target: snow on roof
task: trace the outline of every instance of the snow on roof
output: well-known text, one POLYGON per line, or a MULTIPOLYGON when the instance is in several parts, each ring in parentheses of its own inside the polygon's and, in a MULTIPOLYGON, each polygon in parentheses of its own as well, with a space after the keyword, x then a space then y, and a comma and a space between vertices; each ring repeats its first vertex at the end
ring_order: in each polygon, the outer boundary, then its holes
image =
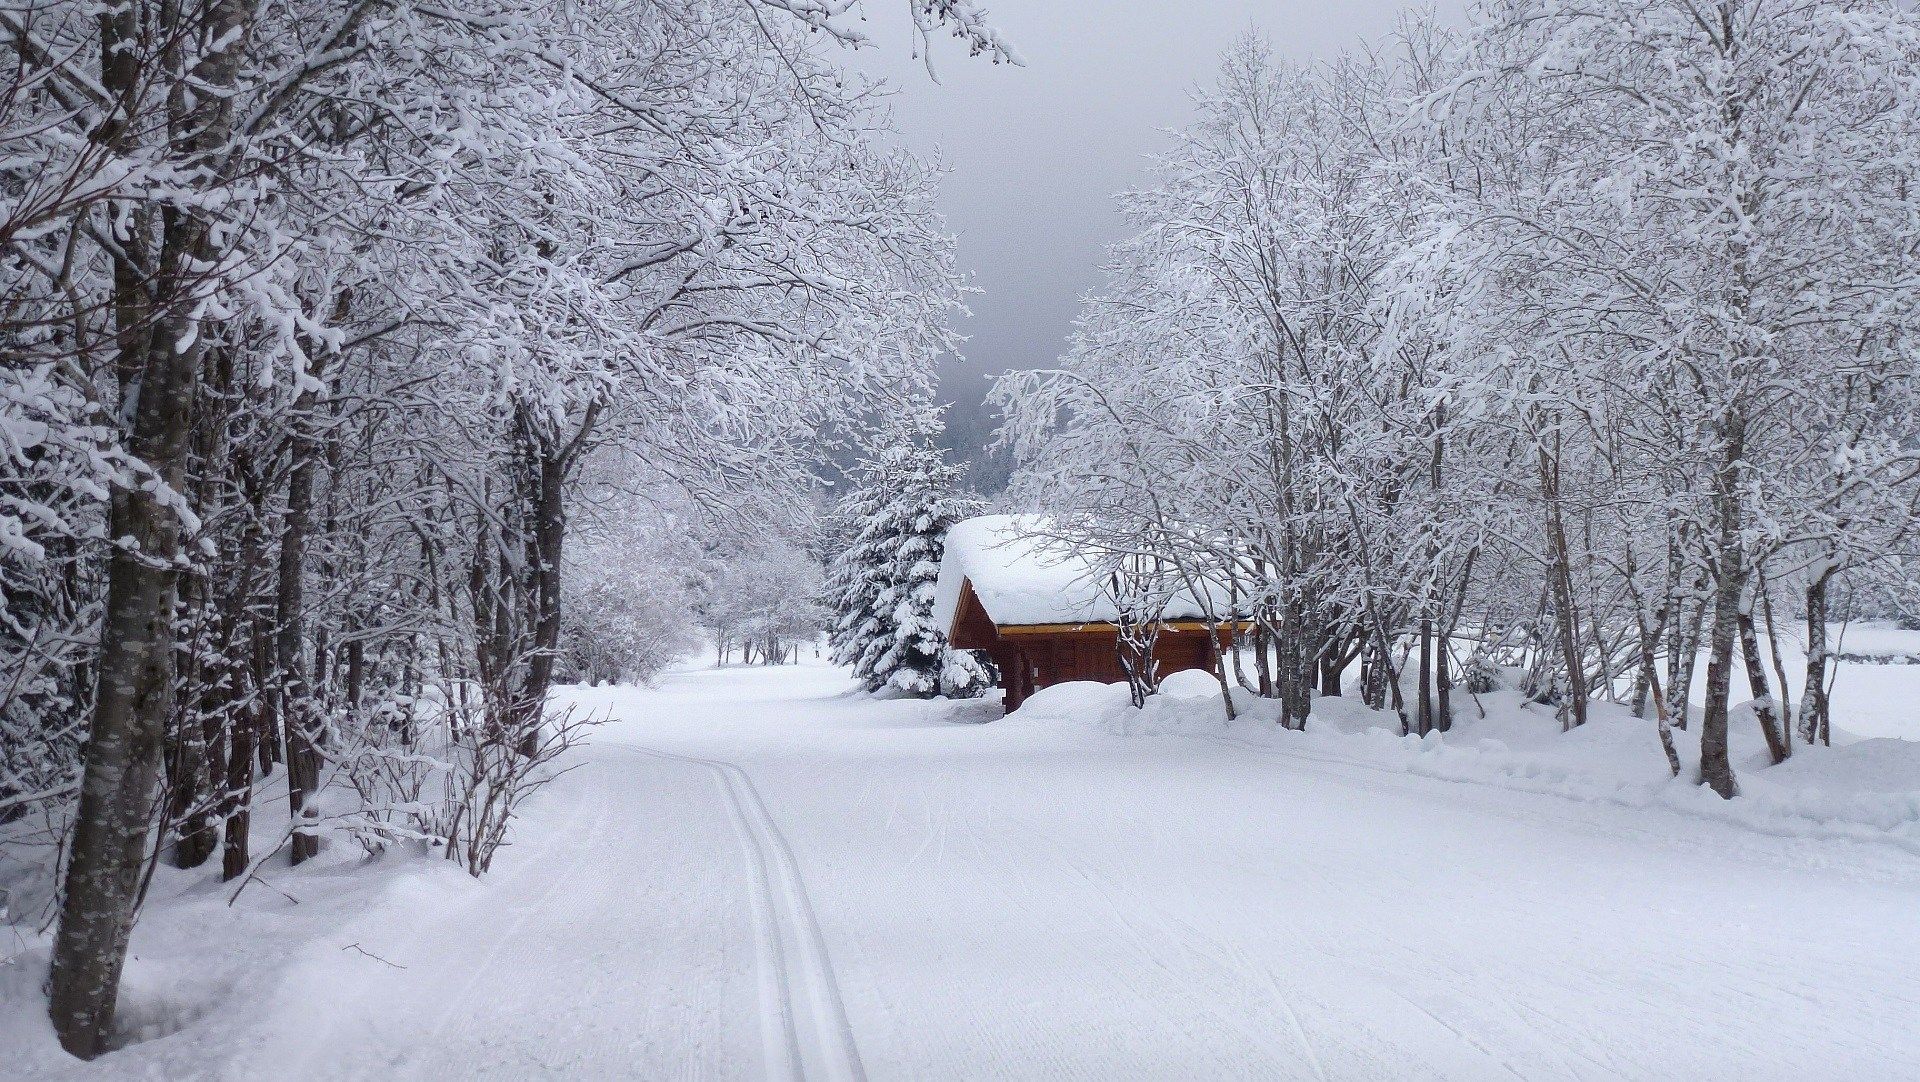
MULTIPOLYGON (((942 630, 951 630, 964 583, 969 581, 992 622, 999 625, 1068 624, 1118 621, 1116 604, 1102 589, 1094 559, 1065 547, 1061 542, 1043 536, 1047 521, 1029 516, 996 515, 972 518, 955 524, 945 538, 945 552, 937 581, 933 620, 942 630)), ((1163 619, 1198 619, 1205 613, 1191 597, 1183 594, 1168 604, 1163 619)))

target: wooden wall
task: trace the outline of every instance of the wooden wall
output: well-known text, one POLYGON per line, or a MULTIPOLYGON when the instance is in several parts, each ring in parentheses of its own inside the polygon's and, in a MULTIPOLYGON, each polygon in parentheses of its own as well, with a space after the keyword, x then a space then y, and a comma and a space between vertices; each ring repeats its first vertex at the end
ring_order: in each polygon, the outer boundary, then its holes
MULTIPOLYGON (((968 582, 963 588, 949 636, 954 647, 988 652, 1000 670, 1005 709, 1014 710, 1035 690, 1059 683, 1084 680, 1112 683, 1124 680, 1117 652, 1117 629, 1107 623, 1044 631, 1022 626, 999 627, 991 620, 968 582)), ((1213 658, 1204 629, 1168 627, 1157 638, 1154 654, 1161 676, 1189 669, 1211 670, 1213 658)))
MULTIPOLYGON (((1110 684, 1124 680, 1117 650, 1117 631, 1109 628, 1062 632, 1002 634, 990 652, 1001 669, 1005 706, 1010 711, 1017 708, 1032 691, 1059 683, 1091 680, 1110 684)), ((1156 642, 1154 654, 1161 676, 1188 669, 1211 670, 1213 662, 1205 631, 1163 630, 1156 642)))

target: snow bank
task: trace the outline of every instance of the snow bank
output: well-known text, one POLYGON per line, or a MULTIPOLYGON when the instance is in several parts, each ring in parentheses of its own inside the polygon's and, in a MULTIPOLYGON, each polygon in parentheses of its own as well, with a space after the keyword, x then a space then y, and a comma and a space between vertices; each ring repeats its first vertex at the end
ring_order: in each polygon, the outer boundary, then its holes
POLYGON ((1563 733, 1551 707, 1530 703, 1509 689, 1474 698, 1457 692, 1454 727, 1451 732, 1402 737, 1392 711, 1374 711, 1353 697, 1318 698, 1305 733, 1277 728, 1277 704, 1234 689, 1238 720, 1228 723, 1215 680, 1204 672, 1176 673, 1143 710, 1132 709, 1124 685, 1077 682, 1041 689, 1006 721, 1015 724, 1074 724, 1117 734, 1192 737, 1314 761, 1631 807, 1658 806, 1779 836, 1847 839, 1895 846, 1920 855, 1920 742, 1886 739, 1861 740, 1830 748, 1798 746, 1787 764, 1771 765, 1749 706, 1734 709, 1731 745, 1741 793, 1725 801, 1693 781, 1699 755, 1697 734, 1680 729, 1673 734, 1684 768, 1680 779, 1671 776, 1652 721, 1635 717, 1622 705, 1595 703, 1587 725, 1563 733))
MULTIPOLYGON (((433 914, 485 888, 445 859, 401 845, 371 859, 339 831, 327 832, 319 857, 293 869, 281 855, 267 860, 235 900, 238 883, 219 882, 219 855, 198 869, 156 868, 148 899, 135 926, 115 1012, 116 1052, 85 1067, 61 1051, 46 1015, 44 986, 52 947, 52 932, 39 927, 41 913, 12 913, 17 923, 0 923, 0 1076, 13 1077, 72 1073, 156 1077, 240 1077, 269 1069, 249 1058, 237 1035, 292 1048, 311 1039, 313 999, 342 996, 391 963, 364 953, 357 945, 370 929, 396 924, 408 914, 433 914)), ((272 814, 255 815, 254 851, 268 853, 282 841, 272 814)), ((285 802, 284 790, 267 789, 261 800, 285 802)))
MULTIPOLYGON (((1905 630, 1889 620, 1828 624, 1828 649, 1837 653, 1832 705, 1836 719, 1843 719, 1850 733, 1863 737, 1894 737, 1920 741, 1920 714, 1916 714, 1915 703, 1920 701, 1920 664, 1907 663, 1907 659, 1920 657, 1920 631, 1905 630)), ((1803 628, 1784 625, 1778 646, 1787 672, 1788 691, 1796 703, 1802 697, 1806 663, 1803 628)), ((1696 705, 1704 698, 1706 654, 1702 652, 1689 696, 1696 705)), ((1764 653, 1770 656, 1774 645, 1764 633, 1759 637, 1764 653)))
MULTIPOLYGON (((993 622, 1004 625, 1107 622, 1118 620, 1117 608, 1101 588, 1093 560, 1043 536, 1047 521, 1034 516, 980 516, 955 524, 946 535, 944 555, 937 581, 932 621, 943 629, 951 628, 964 582, 969 581, 993 622)), ((1198 619, 1205 611, 1190 594, 1181 594, 1168 603, 1165 619, 1198 619)))

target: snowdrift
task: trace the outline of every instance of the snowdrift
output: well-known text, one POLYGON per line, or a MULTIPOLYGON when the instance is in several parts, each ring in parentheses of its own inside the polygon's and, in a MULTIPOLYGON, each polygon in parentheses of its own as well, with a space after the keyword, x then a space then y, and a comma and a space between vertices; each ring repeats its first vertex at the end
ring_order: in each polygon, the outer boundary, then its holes
POLYGON ((1508 687, 1477 697, 1456 691, 1452 731, 1402 737, 1397 716, 1345 697, 1319 697, 1305 733, 1278 728, 1278 704, 1233 688, 1237 720, 1227 721, 1218 682, 1206 672, 1173 673, 1142 710, 1131 708, 1125 685, 1074 682, 1039 690, 1002 725, 1083 725, 1118 735, 1190 737, 1242 746, 1252 750, 1349 766, 1636 807, 1659 806, 1780 836, 1844 839, 1892 846, 1920 855, 1920 742, 1888 738, 1857 739, 1837 732, 1835 747, 1797 747, 1791 760, 1771 766, 1749 705, 1734 708, 1731 743, 1741 794, 1728 802, 1695 782, 1699 743, 1695 731, 1674 731, 1684 774, 1671 777, 1653 723, 1616 704, 1594 703, 1588 725, 1563 733, 1551 707, 1529 702, 1508 687))

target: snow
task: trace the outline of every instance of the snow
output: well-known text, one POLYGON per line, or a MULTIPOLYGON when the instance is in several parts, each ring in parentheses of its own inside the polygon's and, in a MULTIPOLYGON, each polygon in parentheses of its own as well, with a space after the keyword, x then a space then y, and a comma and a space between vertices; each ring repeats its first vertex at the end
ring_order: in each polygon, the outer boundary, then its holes
MULTIPOLYGON (((1857 738, 1897 738, 1920 741, 1920 664, 1905 663, 1907 658, 1920 658, 1920 631, 1903 630, 1890 621, 1877 620, 1828 625, 1828 650, 1835 655, 1831 703, 1835 724, 1846 731, 1834 733, 1836 744, 1857 738)), ((1779 647, 1794 708, 1800 703, 1806 669, 1803 626, 1782 626, 1779 647)), ((1702 652, 1695 670, 1691 699, 1697 706, 1704 696, 1706 654, 1702 652)), ((1763 633, 1758 637, 1772 677, 1769 638, 1763 633)), ((1735 694, 1745 687, 1744 670, 1738 667, 1736 652, 1735 694)))
MULTIPOLYGON (((1090 557, 1046 537, 1047 521, 1033 516, 992 515, 968 519, 955 524, 947 534, 945 554, 937 581, 933 618, 937 627, 951 629, 964 583, 969 581, 989 616, 998 625, 1068 624, 1117 621, 1119 614, 1112 598, 1101 588, 1101 577, 1090 557)), ((1204 608, 1187 592, 1179 592, 1170 601, 1163 615, 1167 619, 1198 619, 1204 615, 1204 608)))
POLYGON ((1601 709, 1587 730, 1562 736, 1549 713, 1492 693, 1485 722, 1463 695, 1459 730, 1421 742, 1380 731, 1380 716, 1349 700, 1321 700, 1308 733, 1286 733, 1255 717, 1229 726, 1205 674, 1175 674, 1145 712, 1128 711, 1122 687, 1073 683, 1042 690, 1006 719, 987 701, 878 700, 853 694, 844 670, 807 666, 675 670, 657 688, 569 688, 567 700, 615 716, 566 776, 539 795, 488 879, 474 882, 440 861, 396 855, 369 872, 345 846, 300 869, 273 868, 233 906, 198 873, 163 872, 134 940, 133 1013, 160 1036, 81 1066, 53 1048, 36 992, 44 939, 0 967, 0 1035, 8 1077, 337 1077, 1294 1078, 1761 1079, 1910 1076, 1920 1060, 1920 858, 1900 841, 1912 822, 1846 814, 1851 801, 1913 801, 1920 745, 1865 740, 1759 771, 1740 745, 1744 797, 1729 803, 1669 782, 1648 725, 1601 709))
POLYGON ((30 940, 15 963, 0 969, 0 1077, 67 1078, 523 1078, 557 1073, 580 1077, 747 1076, 759 1071, 753 885, 746 875, 714 854, 737 854, 740 845, 710 776, 660 764, 615 741, 584 753, 576 770, 537 799, 488 878, 476 881, 443 859, 392 853, 371 870, 348 845, 331 846, 315 863, 291 870, 278 861, 230 908, 230 892, 203 874, 162 869, 154 900, 136 928, 128 974, 128 1019, 146 1040, 86 1066, 61 1054, 44 1017, 45 936, 30 940), (698 809, 682 820, 672 809, 698 809))
POLYGON ((1780 766, 1771 765, 1750 703, 1735 708, 1730 737, 1742 794, 1727 802, 1695 785, 1691 770, 1698 761, 1697 732, 1676 729, 1674 739, 1687 773, 1672 777, 1650 720, 1633 717, 1622 705, 1593 703, 1588 725, 1564 733, 1552 708, 1528 702, 1509 689, 1474 698, 1456 691, 1454 727, 1446 733, 1400 736, 1397 716, 1348 698, 1319 698, 1305 733, 1276 727, 1277 704, 1235 691, 1239 720, 1227 724, 1216 684, 1206 673, 1189 672, 1140 710, 1131 709, 1124 686, 1081 683, 1060 684, 1037 692, 1010 721, 1072 722, 1118 734, 1195 736, 1258 750, 1337 759, 1375 771, 1406 774, 1635 808, 1661 807, 1690 816, 1732 822, 1761 833, 1886 845, 1920 856, 1920 742, 1883 739, 1851 740, 1833 748, 1796 746, 1794 757, 1780 766))
MULTIPOLYGON (((218 856, 205 868, 188 872, 160 865, 132 941, 117 1012, 119 1025, 128 1040, 140 1042, 89 1067, 67 1057, 56 1045, 41 994, 52 936, 38 930, 41 913, 14 913, 20 924, 0 924, 0 1045, 8 1053, 0 1073, 8 1077, 239 1076, 250 1057, 300 1027, 309 995, 331 998, 358 985, 381 962, 349 945, 365 942, 369 951, 376 928, 411 913, 443 913, 481 892, 481 886, 447 862, 391 852, 370 865, 357 846, 330 836, 319 857, 296 871, 272 861, 247 888, 217 882, 218 856)), ((255 853, 270 852, 283 841, 284 820, 259 813, 252 841, 255 853)), ((261 805, 286 805, 284 770, 258 793, 261 805)))

